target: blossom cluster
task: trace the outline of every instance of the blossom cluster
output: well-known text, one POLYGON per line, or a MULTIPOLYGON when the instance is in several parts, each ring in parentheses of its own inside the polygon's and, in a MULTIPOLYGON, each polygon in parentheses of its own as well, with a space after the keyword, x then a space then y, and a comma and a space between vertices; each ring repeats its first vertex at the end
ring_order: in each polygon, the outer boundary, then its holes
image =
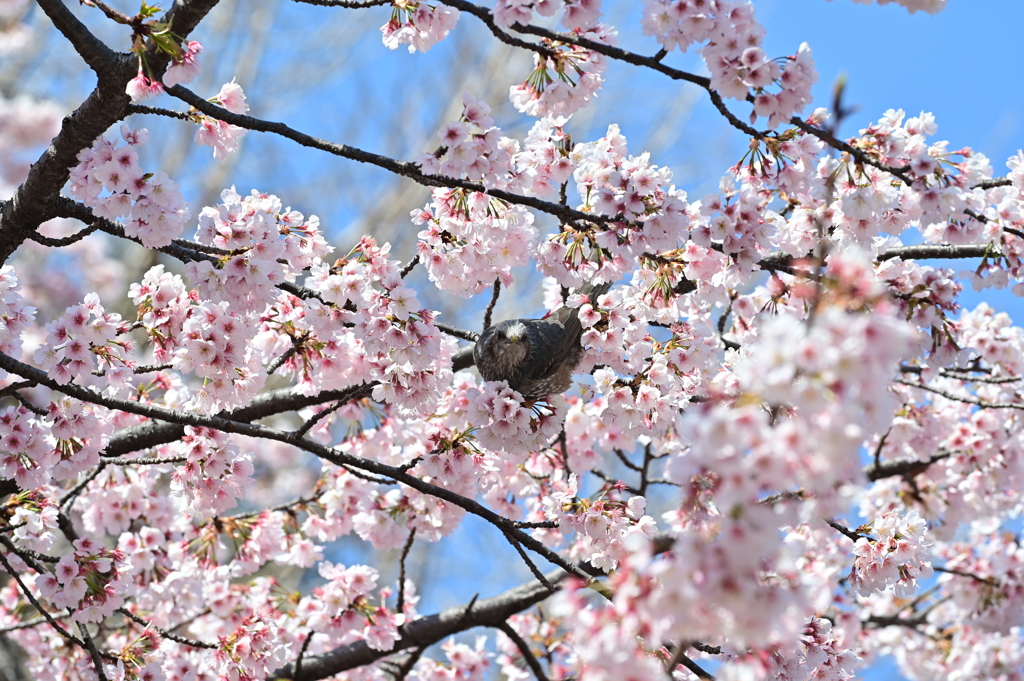
POLYGON ((74 552, 65 554, 55 566, 54 572, 41 575, 35 582, 41 596, 49 601, 57 608, 73 610, 72 620, 80 623, 100 622, 114 614, 115 610, 123 605, 125 596, 131 595, 131 565, 124 554, 117 549, 110 550, 91 538, 87 537, 74 541, 74 552))
POLYGON ((520 206, 504 202, 484 194, 456 189, 435 189, 431 203, 412 213, 413 223, 427 227, 419 233, 418 252, 432 280, 439 288, 467 298, 489 288, 497 277, 507 286, 512 282, 511 267, 525 265, 538 230, 533 226, 534 215, 520 206))
POLYGON ((765 30, 755 19, 753 4, 746 0, 717 0, 706 2, 689 2, 674 0, 644 0, 643 32, 656 38, 666 50, 680 49, 684 51, 694 43, 708 43, 700 50, 711 75, 711 87, 725 97, 742 100, 754 89, 754 115, 767 117, 769 126, 774 128, 802 110, 811 100, 811 87, 818 79, 808 44, 802 44, 796 54, 783 59, 781 63, 767 57, 762 46, 765 30), (766 89, 776 83, 781 87, 778 92, 770 92, 766 89))
POLYGON ((126 216, 125 233, 128 237, 137 238, 148 248, 160 248, 168 245, 180 235, 191 216, 188 206, 176 183, 163 172, 145 173, 138 164, 139 157, 137 149, 148 141, 148 130, 133 130, 123 123, 120 134, 127 145, 117 147, 116 142, 101 135, 90 148, 81 150, 77 156, 78 163, 71 171, 71 193, 100 217, 113 220, 126 216))
POLYGON ((640 537, 651 539, 656 528, 655 519, 643 513, 647 503, 643 496, 633 496, 624 501, 616 498, 618 490, 610 489, 607 498, 590 499, 584 504, 577 498, 578 486, 577 475, 573 473, 564 488, 540 499, 546 519, 556 522, 562 534, 577 533, 581 540, 572 547, 575 557, 586 558, 594 567, 607 572, 613 571, 629 552, 629 546, 636 543, 640 537))
POLYGON ((19 291, 19 284, 17 276, 13 268, 8 265, 0 267, 0 352, 16 358, 21 356, 22 340, 22 335, 32 322, 35 316, 35 308, 26 304, 19 291))
POLYGON ((855 559, 850 581, 857 593, 865 596, 893 585, 898 597, 912 594, 916 589, 918 579, 931 577, 932 571, 928 548, 929 544, 925 540, 926 527, 923 518, 912 509, 903 517, 892 511, 886 512, 872 522, 871 527, 872 537, 858 537, 853 550, 855 559))
POLYGON ((226 434, 208 429, 188 426, 178 446, 187 460, 173 472, 171 484, 171 497, 180 508, 194 517, 201 518, 217 515, 234 506, 250 484, 253 467, 249 457, 239 454, 236 447, 231 444, 226 434))
MULTIPOLYGON (((541 43, 548 49, 534 53, 534 68, 522 84, 510 86, 510 100, 517 111, 539 118, 550 116, 569 116, 589 104, 603 84, 602 74, 606 68, 606 58, 601 53, 569 43, 543 38, 541 43)), ((617 32, 613 28, 599 24, 593 27, 572 29, 569 35, 583 37, 602 44, 614 45, 617 32)))
POLYGON ((401 45, 408 45, 409 52, 427 52, 436 44, 445 38, 455 26, 460 15, 458 10, 440 3, 432 4, 424 0, 403 1, 393 3, 391 19, 381 27, 383 44, 390 49, 395 50, 401 45))
MULTIPOLYGON (((193 141, 198 145, 213 147, 213 158, 222 159, 237 151, 241 139, 248 130, 205 115, 194 113, 193 118, 200 124, 193 141)), ((249 109, 243 90, 239 84, 234 80, 221 86, 219 93, 209 100, 234 114, 246 114, 249 109)))
POLYGON ((601 15, 601 0, 498 0, 492 11, 495 23, 500 26, 510 27, 516 24, 529 25, 535 12, 544 17, 552 16, 560 10, 564 10, 561 22, 569 30, 592 27, 596 23, 601 15))
POLYGON ((315 261, 324 258, 333 250, 323 238, 316 215, 306 220, 300 212, 283 207, 279 197, 254 191, 248 196, 242 197, 232 188, 221 193, 222 204, 204 208, 200 213, 196 239, 200 243, 228 252, 217 261, 201 260, 188 263, 185 268, 187 276, 198 285, 202 299, 228 303, 233 311, 242 313, 263 312, 279 295, 278 284, 287 279, 292 281, 315 261))
POLYGON ((105 382, 111 392, 123 393, 128 386, 135 362, 130 358, 133 353, 133 345, 130 340, 117 338, 130 329, 117 313, 106 313, 96 293, 87 294, 82 304, 69 307, 63 316, 47 324, 45 342, 34 353, 33 360, 53 378, 63 384, 75 380, 87 385, 97 382, 91 373, 98 368, 103 368, 105 382))

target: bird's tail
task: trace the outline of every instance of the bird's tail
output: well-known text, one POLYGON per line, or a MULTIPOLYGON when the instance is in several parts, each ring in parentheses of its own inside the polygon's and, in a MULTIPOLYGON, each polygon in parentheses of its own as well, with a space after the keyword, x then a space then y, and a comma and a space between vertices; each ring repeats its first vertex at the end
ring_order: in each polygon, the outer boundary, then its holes
POLYGON ((591 282, 585 282, 577 291, 580 295, 587 295, 592 305, 596 305, 597 299, 602 295, 608 292, 612 286, 612 282, 606 282, 598 284, 595 284, 591 282))

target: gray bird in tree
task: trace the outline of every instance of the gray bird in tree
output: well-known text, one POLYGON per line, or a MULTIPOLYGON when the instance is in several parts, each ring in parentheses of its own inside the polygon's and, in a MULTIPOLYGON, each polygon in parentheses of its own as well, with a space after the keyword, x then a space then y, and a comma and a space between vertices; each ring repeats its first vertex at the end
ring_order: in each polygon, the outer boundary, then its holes
MULTIPOLYGON (((486 329, 477 340, 473 350, 474 361, 483 378, 488 381, 506 381, 511 388, 519 392, 525 400, 539 400, 551 395, 564 393, 571 386, 573 374, 583 355, 583 348, 580 343, 583 329, 578 317, 578 308, 563 306, 545 319, 514 319, 501 322, 486 329)), ((610 289, 611 283, 586 284, 577 292, 587 296, 592 304, 610 289)))

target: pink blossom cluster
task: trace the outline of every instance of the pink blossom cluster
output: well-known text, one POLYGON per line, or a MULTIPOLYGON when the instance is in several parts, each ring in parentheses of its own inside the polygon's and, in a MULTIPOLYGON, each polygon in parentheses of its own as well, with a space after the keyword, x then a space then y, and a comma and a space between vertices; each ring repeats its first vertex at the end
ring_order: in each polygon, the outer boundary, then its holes
MULTIPOLYGON (((133 102, 137 102, 161 94, 165 87, 172 87, 179 84, 187 84, 203 73, 203 69, 198 60, 198 55, 203 51, 203 46, 196 41, 187 41, 182 45, 173 47, 174 51, 171 55, 171 64, 166 70, 160 81, 152 79, 145 55, 140 54, 138 58, 138 71, 137 76, 129 81, 125 89, 126 94, 130 96, 133 102)), ((168 48, 161 44, 157 48, 168 53, 168 48)))
POLYGON ((256 343, 269 357, 285 352, 290 346, 289 337, 300 341, 299 346, 282 365, 283 371, 299 375, 299 390, 314 393, 324 388, 375 382, 374 399, 386 401, 409 414, 427 413, 432 410, 446 381, 450 379, 450 358, 455 343, 443 337, 433 323, 433 312, 420 308, 414 291, 403 284, 398 262, 389 260, 390 244, 380 248, 372 238, 365 236, 348 255, 331 266, 317 258, 311 266, 307 284, 318 296, 299 301, 283 293, 274 307, 265 313, 256 343))
POLYGON ((449 679, 456 679, 468 681, 484 681, 490 668, 490 654, 485 647, 487 640, 485 636, 477 636, 472 647, 467 643, 460 643, 450 638, 439 646, 447 661, 429 659, 423 660, 416 668, 417 676, 425 681, 445 681, 449 679))
POLYGON ((1005 532, 987 532, 972 530, 970 545, 958 541, 948 542, 936 547, 932 554, 946 558, 945 573, 939 575, 939 580, 949 591, 952 598, 950 620, 964 622, 981 631, 1012 635, 1016 629, 1024 625, 1024 610, 1020 609, 1024 592, 1019 586, 1024 575, 1024 550, 1005 532))
MULTIPOLYGON (((43 552, 49 550, 57 539, 58 521, 58 506, 53 500, 36 492, 21 492, 14 500, 13 510, 9 508, 9 524, 15 527, 12 536, 17 544, 31 550, 43 552)), ((0 415, 0 424, 4 418, 0 415)))
POLYGON ((173 59, 171 64, 166 70, 161 80, 165 87, 172 87, 178 84, 188 84, 203 73, 203 69, 198 60, 198 56, 204 48, 198 41, 188 41, 183 45, 178 57, 173 59))
POLYGON ((200 214, 196 238, 199 243, 217 247, 231 253, 215 263, 205 260, 186 263, 185 270, 190 280, 197 283, 202 299, 228 303, 235 313, 262 313, 281 294, 276 285, 287 279, 292 281, 304 270, 334 250, 326 244, 319 227, 319 219, 312 215, 307 222, 300 212, 283 207, 278 197, 257 192, 243 198, 233 188, 220 194, 224 203, 213 207, 204 207, 200 214))
POLYGON ((751 187, 723 186, 720 194, 709 195, 702 203, 700 210, 702 219, 699 225, 691 230, 691 242, 705 248, 720 244, 723 252, 734 256, 740 262, 753 263, 771 251, 778 242, 777 225, 772 221, 764 219, 767 198, 751 187))
POLYGON ((516 24, 529 25, 533 17, 533 11, 544 17, 553 16, 558 10, 564 10, 561 22, 564 27, 570 30, 591 28, 596 25, 601 15, 601 0, 497 0, 492 12, 496 25, 504 27, 510 27, 516 24))
POLYGON ((572 556, 576 559, 589 561, 594 567, 607 572, 613 571, 630 552, 629 547, 638 540, 633 537, 653 538, 656 528, 655 519, 643 513, 647 503, 643 496, 633 496, 621 501, 617 488, 608 489, 605 495, 583 501, 577 497, 578 487, 577 475, 573 473, 569 477, 566 488, 540 499, 546 519, 558 523, 559 530, 564 536, 575 532, 578 538, 572 547, 572 556))
POLYGON ((575 288, 593 279, 616 280, 630 269, 630 260, 643 253, 673 249, 686 239, 692 215, 684 192, 666 184, 672 179, 670 170, 652 165, 648 153, 636 158, 628 155, 625 137, 621 135, 617 125, 610 125, 605 137, 595 142, 578 144, 573 148, 571 156, 575 168, 574 177, 582 201, 580 209, 626 220, 601 226, 589 234, 561 231, 543 242, 537 248, 538 269, 546 275, 555 277, 561 285, 575 288), (601 248, 601 257, 595 260, 587 244, 601 248))
MULTIPOLYGON (((213 158, 222 159, 237 151, 241 139, 248 130, 205 115, 193 114, 199 125, 194 140, 197 145, 213 147, 213 158)), ((247 113, 249 109, 243 90, 239 84, 233 80, 221 86, 219 93, 209 100, 232 113, 242 115, 247 113)))
POLYGON ((728 678, 762 678, 783 681, 846 681, 854 678, 864 663, 853 651, 849 650, 848 643, 835 633, 831 621, 818 617, 812 617, 800 635, 798 647, 788 646, 756 651, 735 657, 728 662, 723 677, 728 678))
MULTIPOLYGON (((603 84, 602 74, 606 67, 605 57, 600 53, 569 43, 557 42, 544 37, 541 42, 547 49, 547 53, 534 53, 534 69, 522 84, 510 86, 510 99, 514 107, 522 113, 539 118, 550 116, 569 116, 589 104, 603 84)), ((608 45, 614 45, 617 32, 613 28, 599 24, 592 27, 573 29, 570 34, 608 45)))
POLYGON ((323 634, 329 637, 333 646, 342 645, 362 640, 371 648, 384 651, 391 650, 398 636, 397 628, 404 622, 405 615, 392 613, 387 608, 370 605, 368 595, 377 588, 378 572, 372 568, 362 565, 347 567, 324 562, 319 565, 319 574, 327 580, 326 584, 313 590, 311 595, 298 604, 298 609, 306 619, 306 624, 315 634, 323 634))
POLYGON ((441 3, 431 4, 425 0, 399 0, 393 3, 391 19, 381 27, 383 44, 393 51, 403 44, 407 45, 410 53, 418 51, 425 53, 432 47, 446 37, 455 26, 460 15, 458 10, 441 3))
POLYGON ((489 187, 503 187, 511 164, 511 157, 514 143, 501 135, 501 131, 493 125, 489 106, 476 100, 470 92, 463 92, 463 111, 458 120, 447 123, 436 133, 442 145, 435 152, 421 154, 417 160, 424 172, 456 178, 465 178, 478 181, 489 187))
POLYGON ((97 294, 89 293, 82 304, 67 308, 65 314, 47 324, 45 342, 34 352, 33 361, 59 383, 66 384, 74 380, 81 384, 88 385, 99 383, 91 372, 101 368, 108 393, 123 394, 129 389, 135 361, 130 359, 135 347, 130 339, 118 339, 130 330, 118 313, 107 313, 101 303, 97 294))
POLYGON ((926 579, 932 575, 930 544, 925 540, 926 528, 925 521, 916 510, 912 509, 902 515, 895 511, 888 511, 873 520, 870 527, 871 537, 861 537, 856 540, 853 550, 855 557, 854 565, 850 575, 851 585, 858 594, 867 595, 892 586, 898 598, 910 595, 916 590, 919 579, 926 579))
POLYGON ((8 479, 14 479, 24 489, 35 489, 45 484, 50 480, 52 468, 60 458, 60 454, 54 447, 46 424, 42 422, 24 406, 20 405, 6 408, 0 415, 0 444, 3 452, 0 456, 0 472, 8 479))
POLYGON ((16 358, 20 357, 22 345, 22 334, 31 324, 35 317, 35 307, 26 305, 20 292, 18 278, 12 266, 6 265, 0 268, 0 352, 16 358))
POLYGON ((419 304, 414 291, 404 286, 395 261, 387 261, 387 248, 378 248, 372 239, 364 238, 359 248, 366 268, 378 270, 382 275, 379 282, 384 290, 366 289, 366 306, 354 312, 344 312, 343 318, 354 325, 353 336, 361 341, 362 349, 371 360, 370 373, 372 379, 380 381, 373 389, 373 399, 394 405, 407 414, 421 414, 430 411, 436 403, 441 388, 451 376, 449 359, 454 343, 449 339, 443 339, 439 330, 433 325, 434 313, 426 309, 418 309, 419 304))
POLYGON ((126 216, 130 218, 124 225, 127 237, 138 238, 146 248, 160 248, 168 245, 179 236, 191 216, 189 208, 176 183, 163 172, 145 173, 138 164, 137 147, 145 145, 148 140, 148 130, 133 130, 123 123, 120 134, 127 145, 116 148, 116 142, 104 136, 98 137, 91 148, 81 150, 77 156, 79 162, 71 171, 71 193, 100 217, 113 220, 126 216))
POLYGON ((234 631, 220 639, 212 671, 219 674, 220 678, 235 679, 249 678, 256 679, 266 678, 288 659, 289 648, 281 642, 281 631, 275 622, 256 613, 252 613, 242 619, 234 631))
POLYGON ((804 108, 811 99, 811 86, 819 79, 807 43, 802 44, 796 54, 779 61, 768 58, 762 47, 765 30, 755 19, 753 4, 745 0, 712 0, 705 2, 681 0, 644 0, 643 33, 655 37, 666 50, 680 49, 685 52, 691 44, 707 42, 701 51, 711 75, 711 87, 725 97, 740 100, 746 99, 751 89, 755 91, 753 116, 767 116, 769 127, 776 127, 804 108), (781 89, 774 93, 766 90, 776 82, 781 89))
POLYGON ((493 451, 504 451, 510 453, 533 451, 543 448, 557 436, 566 412, 565 401, 560 395, 550 396, 546 406, 527 403, 523 401, 522 395, 508 387, 507 382, 485 382, 481 388, 468 393, 470 403, 468 408, 470 421, 479 427, 473 436, 480 445, 493 451))
POLYGON ((218 515, 235 506, 252 482, 253 467, 250 456, 241 454, 226 434, 205 428, 186 426, 186 431, 177 448, 182 456, 186 456, 186 462, 176 467, 171 477, 171 498, 179 509, 194 517, 201 518, 218 515))
POLYGON ((521 206, 504 202, 484 194, 456 189, 436 189, 432 191, 433 200, 422 209, 412 212, 413 223, 427 227, 419 233, 418 251, 431 279, 439 288, 467 298, 489 288, 498 277, 507 287, 513 280, 510 268, 526 264, 537 233, 533 214, 521 206))
MULTIPOLYGON (((647 651, 642 642, 646 637, 658 642, 660 631, 652 630, 639 616, 638 612, 619 596, 616 603, 588 602, 587 592, 575 583, 556 594, 547 610, 572 635, 563 639, 573 653, 558 667, 576 673, 571 676, 566 673, 562 678, 578 678, 596 681, 614 681, 618 679, 629 679, 633 681, 655 681, 665 678, 664 662, 656 653, 647 651)), ((650 591, 644 593, 645 586, 639 586, 635 595, 651 596, 650 591)))
POLYGON ((566 183, 571 176, 575 168, 569 136, 565 129, 569 119, 565 117, 544 117, 536 121, 523 141, 522 149, 516 152, 513 158, 515 180, 510 184, 521 188, 525 193, 543 197, 552 197, 557 195, 559 187, 566 183))
POLYGON ((189 294, 180 276, 166 272, 163 265, 155 265, 146 272, 141 283, 132 283, 127 296, 138 308, 138 316, 149 336, 155 358, 162 363, 170 360, 179 343, 181 327, 191 312, 193 303, 198 301, 198 294, 189 294))
POLYGON ((193 307, 181 327, 178 346, 171 361, 175 369, 186 374, 192 373, 205 380, 193 393, 191 404, 200 409, 213 411, 219 406, 245 404, 262 389, 267 376, 260 352, 249 343, 256 333, 256 320, 249 316, 235 313, 228 302, 202 302, 193 307))
POLYGON ((124 604, 124 597, 132 594, 133 583, 130 576, 131 565, 120 550, 106 548, 95 540, 87 537, 74 541, 74 552, 65 554, 55 566, 54 572, 40 575, 36 582, 40 595, 58 608, 73 610, 72 621, 81 623, 100 622, 114 614, 115 610, 124 604))

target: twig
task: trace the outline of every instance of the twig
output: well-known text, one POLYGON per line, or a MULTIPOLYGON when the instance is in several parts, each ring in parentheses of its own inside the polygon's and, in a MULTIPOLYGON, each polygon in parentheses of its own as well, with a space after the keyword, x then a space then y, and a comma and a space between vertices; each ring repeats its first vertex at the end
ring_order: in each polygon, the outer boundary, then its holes
POLYGON ((485 311, 483 322, 483 330, 486 331, 491 326, 492 314, 498 299, 501 288, 500 278, 496 278, 494 281, 491 299, 485 311))
POLYGON ((420 261, 420 257, 419 254, 415 254, 406 266, 401 270, 400 275, 403 280, 411 272, 420 261))
POLYGON ((93 225, 85 228, 69 236, 61 238, 49 238, 34 232, 29 234, 27 238, 44 246, 56 248, 68 246, 77 242, 83 239, 97 230, 97 226, 93 225))
POLYGON ((129 619, 146 628, 152 629, 158 632, 162 638, 163 637, 181 644, 197 648, 210 649, 217 649, 218 645, 187 638, 171 633, 171 632, 156 626, 146 620, 123 607, 116 609, 116 611, 129 619))
MULTIPOLYGON (((100 653, 88 631, 86 625, 78 621, 77 626, 82 637, 85 643, 85 647, 89 653, 94 665, 97 676, 100 681, 108 681, 104 670, 100 653)), ((97 0, 90 0, 94 2, 97 0)))
POLYGON ((295 668, 294 678, 298 679, 301 678, 302 667, 303 659, 316 632, 309 630, 300 650, 295 662, 295 668))
POLYGON ((45 409, 39 407, 22 395, 20 391, 15 391, 13 394, 20 404, 30 411, 39 416, 46 416, 49 412, 45 409))
POLYGON ((0 552, 0 561, 5 569, 17 582, 22 592, 29 601, 42 615, 51 626, 63 637, 81 647, 86 648, 84 642, 71 634, 56 622, 49 612, 44 609, 22 580, 20 576, 12 567, 3 552, 0 552))
POLYGON ((149 458, 143 457, 131 459, 123 459, 115 457, 101 457, 101 462, 108 464, 124 466, 135 465, 155 465, 185 463, 188 460, 186 456, 173 456, 175 457, 153 458, 149 458))
POLYGON ((920 383, 904 380, 906 379, 897 379, 895 382, 900 384, 919 389, 939 395, 950 400, 978 406, 983 408, 996 409, 1009 409, 1024 410, 1024 404, 1014 403, 1000 403, 986 402, 977 398, 973 398, 965 396, 958 396, 943 390, 939 389, 920 383))
POLYGON ((414 527, 410 532, 402 551, 400 559, 400 570, 396 611, 400 614, 404 612, 405 598, 406 564, 406 560, 412 547, 416 534, 416 530, 414 527))
POLYGON ((526 641, 505 621, 500 624, 497 628, 514 643, 519 650, 524 660, 535 676, 538 681, 549 681, 540 663, 534 655, 526 641))
POLYGON ((532 560, 527 554, 515 537, 509 532, 504 533, 509 542, 518 552, 536 579, 550 591, 554 592, 556 589, 539 570, 532 560))
POLYGON ((858 533, 836 522, 832 519, 825 519, 826 523, 834 529, 835 529, 848 538, 855 542, 862 538, 864 538, 873 543, 875 541, 872 537, 858 533))
POLYGON ((479 338, 479 334, 474 332, 453 327, 439 322, 435 322, 435 325, 438 329, 447 334, 473 343, 479 338))
POLYGON ((101 460, 101 463, 84 479, 61 498, 58 503, 58 506, 63 509, 69 508, 74 501, 90 482, 96 478, 105 468, 107 464, 101 460))

